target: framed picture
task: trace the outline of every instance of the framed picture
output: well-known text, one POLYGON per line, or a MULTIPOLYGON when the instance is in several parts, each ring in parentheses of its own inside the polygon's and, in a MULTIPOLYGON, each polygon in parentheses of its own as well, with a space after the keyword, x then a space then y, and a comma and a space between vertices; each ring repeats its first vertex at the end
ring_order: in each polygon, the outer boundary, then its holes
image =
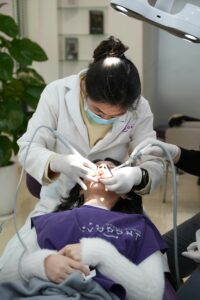
POLYGON ((68 60, 77 60, 78 58, 78 38, 65 38, 65 59, 68 60))
POLYGON ((103 34, 104 32, 104 16, 103 11, 91 10, 89 12, 89 28, 90 34, 103 34))

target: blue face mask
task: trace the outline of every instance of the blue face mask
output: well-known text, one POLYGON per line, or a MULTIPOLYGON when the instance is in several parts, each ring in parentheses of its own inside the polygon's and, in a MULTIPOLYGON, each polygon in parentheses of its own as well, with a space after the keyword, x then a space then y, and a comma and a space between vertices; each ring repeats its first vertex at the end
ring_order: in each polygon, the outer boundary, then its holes
POLYGON ((89 119, 95 123, 102 125, 111 125, 116 122, 119 118, 119 117, 112 118, 107 120, 102 118, 101 117, 97 115, 89 109, 87 104, 85 100, 84 103, 84 109, 86 113, 89 118, 89 119))

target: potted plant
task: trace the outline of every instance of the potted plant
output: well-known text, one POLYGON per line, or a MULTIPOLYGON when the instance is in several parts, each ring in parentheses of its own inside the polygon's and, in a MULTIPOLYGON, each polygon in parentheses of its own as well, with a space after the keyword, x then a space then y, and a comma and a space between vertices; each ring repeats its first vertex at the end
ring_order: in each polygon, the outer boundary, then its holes
MULTIPOLYGON (((27 38, 21 38, 19 35, 19 30, 18 26, 12 17, 0 13, 0 180, 1 186, 0 209, 0 217, 3 215, 7 215, 12 213, 12 200, 16 187, 17 177, 14 178, 12 184, 11 177, 15 173, 12 159, 18 152, 17 140, 26 129, 28 121, 29 120, 37 105, 41 93, 45 86, 44 80, 34 69, 30 67, 34 61, 45 61, 48 59, 46 54, 42 48, 36 43, 27 38), (5 187, 5 192, 1 189, 5 187)), ((0 8, 5 4, 0 4, 0 8)))

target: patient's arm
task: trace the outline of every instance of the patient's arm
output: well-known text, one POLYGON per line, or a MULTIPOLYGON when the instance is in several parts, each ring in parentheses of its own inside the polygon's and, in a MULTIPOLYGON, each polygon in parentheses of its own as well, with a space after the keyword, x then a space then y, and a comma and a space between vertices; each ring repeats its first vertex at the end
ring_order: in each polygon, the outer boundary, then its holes
POLYGON ((160 300, 163 298, 164 288, 164 275, 162 267, 162 262, 161 253, 158 251, 148 257, 142 262, 138 266, 128 260, 127 258, 120 254, 114 246, 108 242, 102 239, 98 238, 83 238, 81 241, 81 255, 83 263, 93 266, 97 266, 98 270, 104 275, 108 277, 114 281, 120 283, 125 289, 127 293, 127 298, 132 300, 136 299, 145 300, 160 300))
POLYGON ((44 279, 48 279, 47 278, 44 268, 44 261, 46 257, 53 254, 57 254, 57 252, 52 250, 40 249, 38 245, 37 240, 35 229, 33 228, 30 232, 30 234, 23 239, 24 243, 26 244, 29 249, 23 256, 20 265, 20 258, 24 251, 24 249, 21 243, 15 244, 11 250, 10 248, 9 255, 4 254, 4 259, 3 264, 0 263, 0 282, 5 281, 12 281, 18 279, 22 279, 19 272, 19 264, 21 269, 23 276, 28 279, 34 276, 37 276, 44 279))
POLYGON ((0 282, 4 281, 11 281, 19 279, 22 279, 21 275, 27 280, 34 276, 57 283, 61 282, 68 276, 72 273, 78 270, 82 272, 86 275, 89 275, 89 269, 81 263, 74 260, 58 253, 57 251, 44 249, 40 249, 40 248, 37 242, 37 237, 35 229, 33 227, 29 234, 24 237, 23 241, 29 250, 24 253, 24 249, 21 243, 16 243, 9 252, 9 255, 4 255, 4 264, 0 265, 0 282))

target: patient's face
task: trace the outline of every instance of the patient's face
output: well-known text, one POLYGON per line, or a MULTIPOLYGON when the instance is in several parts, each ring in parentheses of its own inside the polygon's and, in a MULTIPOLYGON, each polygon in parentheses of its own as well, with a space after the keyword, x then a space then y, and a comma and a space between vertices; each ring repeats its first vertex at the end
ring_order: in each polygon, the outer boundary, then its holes
MULTIPOLYGON (((84 184, 85 183, 87 187, 87 191, 84 192, 85 197, 86 197, 91 194, 94 194, 109 197, 107 196, 118 199, 119 197, 120 196, 113 192, 105 190, 105 185, 99 181, 97 182, 91 182, 84 180, 84 184)), ((109 161, 100 161, 96 163, 97 167, 96 176, 95 176, 97 179, 105 177, 112 177, 112 169, 115 167, 114 163, 113 163, 109 161)))
POLYGON ((101 177, 105 178, 108 177, 112 177, 112 171, 111 171, 115 166, 112 162, 108 161, 100 161, 96 163, 97 167, 97 172, 96 177, 97 179, 101 177))

